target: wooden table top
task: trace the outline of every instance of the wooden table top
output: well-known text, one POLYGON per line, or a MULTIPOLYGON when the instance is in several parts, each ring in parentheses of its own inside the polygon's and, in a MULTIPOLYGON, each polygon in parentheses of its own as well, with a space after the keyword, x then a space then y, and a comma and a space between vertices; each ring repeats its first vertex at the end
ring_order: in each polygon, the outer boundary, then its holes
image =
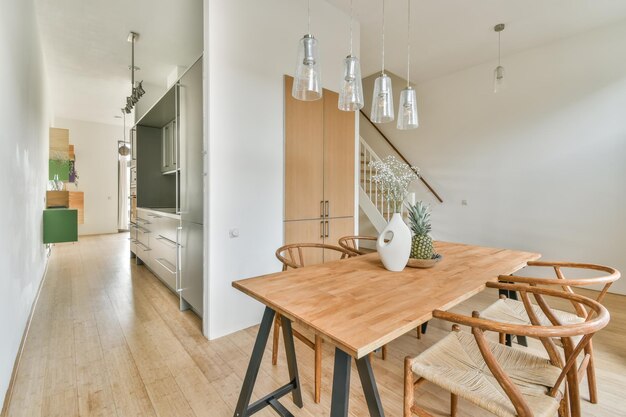
POLYGON ((428 269, 405 268, 403 272, 390 272, 384 268, 377 253, 232 282, 233 286, 302 326, 308 328, 354 357, 359 358, 384 345, 432 318, 432 311, 438 309, 446 310, 482 291, 487 281, 496 281, 499 274, 507 275, 519 270, 529 261, 540 259, 540 254, 534 253, 435 241, 435 250, 444 257, 435 267, 428 269))

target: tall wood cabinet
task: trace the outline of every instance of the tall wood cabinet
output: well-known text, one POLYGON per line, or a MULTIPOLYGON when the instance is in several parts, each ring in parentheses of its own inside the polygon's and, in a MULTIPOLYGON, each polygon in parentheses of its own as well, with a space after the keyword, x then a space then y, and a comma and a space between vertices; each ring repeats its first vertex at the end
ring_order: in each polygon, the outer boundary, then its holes
MULTIPOLYGON (((337 108, 338 94, 324 88, 323 99, 308 102, 296 100, 291 96, 293 78, 285 75, 285 216, 285 243, 325 243, 335 245, 340 237, 354 234, 355 222, 355 112, 342 112, 337 108)), ((312 255, 313 258, 304 260, 309 264, 336 260, 339 256, 329 251, 312 255)))

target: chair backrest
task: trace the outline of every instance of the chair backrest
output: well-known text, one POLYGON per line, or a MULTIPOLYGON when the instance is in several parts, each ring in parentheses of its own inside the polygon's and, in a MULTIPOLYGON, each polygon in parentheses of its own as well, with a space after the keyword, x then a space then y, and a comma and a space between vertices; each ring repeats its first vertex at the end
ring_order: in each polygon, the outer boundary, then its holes
POLYGON ((356 254, 341 247, 326 244, 312 243, 296 243, 282 246, 276 250, 276 256, 283 265, 283 272, 289 268, 300 268, 306 266, 305 261, 305 251, 310 251, 314 250, 321 251, 332 251, 340 253, 340 259, 343 259, 354 256, 356 254))
POLYGON ((339 239, 338 244, 343 248, 358 255, 363 255, 369 252, 365 251, 359 248, 359 241, 376 241, 377 239, 376 237, 366 236, 344 236, 339 239))
MULTIPOLYGON (((553 269, 556 275, 556 279, 552 278, 525 277, 513 275, 506 276, 504 275, 499 276, 499 280, 505 282, 522 283, 532 285, 560 286, 567 293, 573 294, 572 286, 587 286, 601 284, 605 284, 596 299, 597 302, 601 303, 609 288, 621 276, 620 272, 613 268, 601 265, 563 262, 532 261, 527 263, 528 266, 537 267, 548 267, 553 269), (601 275, 588 278, 566 278, 563 273, 562 268, 571 268, 579 270, 584 270, 603 273, 601 275)), ((589 313, 581 304, 571 301, 574 307, 577 315, 583 318, 587 318, 589 313)))
POLYGON ((532 416, 531 411, 521 393, 499 364, 488 344, 484 331, 489 331, 536 338, 540 340, 545 348, 552 364, 562 369, 560 375, 547 394, 555 398, 558 394, 560 385, 567 379, 568 384, 578 384, 577 357, 589 343, 593 335, 607 325, 610 319, 608 311, 599 302, 580 295, 549 288, 517 284, 494 283, 488 282, 487 287, 519 292, 532 325, 513 324, 484 319, 475 310, 471 317, 439 310, 433 311, 433 317, 445 320, 462 325, 470 326, 482 356, 491 372, 513 404, 518 416, 532 416), (568 300, 585 306, 589 310, 588 319, 583 323, 562 324, 555 316, 543 296, 548 296, 568 300), (541 309, 551 322, 551 326, 541 325, 530 301, 529 294, 533 295, 541 309), (553 337, 561 338, 564 343, 564 358, 561 357, 552 339, 553 337), (574 345, 574 336, 582 336, 578 344, 574 345))

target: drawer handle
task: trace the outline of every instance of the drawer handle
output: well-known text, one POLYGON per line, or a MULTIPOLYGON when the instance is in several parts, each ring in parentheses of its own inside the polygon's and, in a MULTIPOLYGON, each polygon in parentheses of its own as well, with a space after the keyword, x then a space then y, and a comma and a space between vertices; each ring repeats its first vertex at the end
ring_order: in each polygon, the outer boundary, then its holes
POLYGON ((136 244, 143 247, 143 249, 142 250, 146 252, 149 251, 151 251, 151 249, 143 243, 139 241, 137 241, 136 244))
POLYGON ((172 269, 175 269, 175 267, 173 267, 173 265, 163 258, 157 258, 156 261, 158 263, 170 273, 172 274, 176 274, 176 272, 172 269), (169 268, 172 267, 174 268, 169 268))
POLYGON ((178 246, 176 242, 161 235, 158 235, 160 236, 155 239, 158 240, 162 240, 169 244, 170 247, 175 248, 178 246))
POLYGON ((139 217, 137 217, 137 221, 139 222, 139 221, 143 223, 144 224, 151 224, 151 222, 149 222, 149 221, 139 217))
POLYGON ((163 217, 158 215, 152 214, 148 214, 148 216, 153 218, 157 218, 158 219, 163 217))

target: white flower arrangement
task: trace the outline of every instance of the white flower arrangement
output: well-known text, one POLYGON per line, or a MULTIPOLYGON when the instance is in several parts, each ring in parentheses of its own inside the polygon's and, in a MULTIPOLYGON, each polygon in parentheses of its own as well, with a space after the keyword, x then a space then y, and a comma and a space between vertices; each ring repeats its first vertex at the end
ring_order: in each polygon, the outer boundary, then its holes
POLYGON ((392 156, 388 156, 381 161, 373 161, 369 164, 374 173, 372 180, 381 187, 387 201, 392 202, 395 213, 400 213, 402 208, 403 203, 408 194, 408 188, 411 183, 418 178, 419 168, 410 166, 392 156))

